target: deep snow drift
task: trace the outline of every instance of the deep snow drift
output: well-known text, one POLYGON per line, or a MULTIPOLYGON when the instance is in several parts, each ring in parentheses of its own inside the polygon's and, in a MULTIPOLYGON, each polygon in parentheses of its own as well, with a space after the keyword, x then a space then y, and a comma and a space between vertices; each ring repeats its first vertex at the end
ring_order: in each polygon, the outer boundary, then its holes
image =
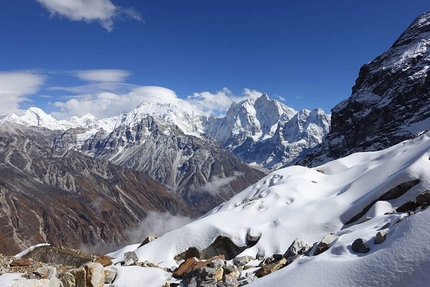
MULTIPOLYGON (((254 286, 331 286, 335 285, 342 286, 417 286, 426 283, 430 276, 427 272, 430 268, 429 247, 427 243, 430 233, 430 210, 425 210, 408 217, 406 213, 396 213, 395 209, 430 188, 430 132, 415 139, 403 142, 388 149, 376 152, 359 153, 310 169, 298 165, 275 171, 198 220, 182 228, 172 231, 145 246, 131 245, 111 254, 117 262, 123 261, 123 253, 135 249, 140 261, 148 260, 162 267, 178 266, 174 257, 192 247, 202 250, 210 245, 219 235, 228 237, 238 246, 246 246, 246 235, 260 236, 260 240, 253 246, 244 250, 240 255, 267 256, 277 253, 283 254, 293 241, 298 238, 311 245, 331 233, 340 236, 333 243, 329 250, 319 256, 303 256, 279 271, 253 282, 254 286), (403 183, 420 180, 403 195, 391 200, 377 200, 389 191, 403 183), (356 238, 363 238, 370 248, 370 253, 357 254, 351 250, 351 245, 356 238), (388 230, 387 240, 381 244, 374 245, 375 234, 382 229, 388 230), (359 219, 349 224, 345 224, 374 201, 373 206, 359 219)), ((113 267, 120 272, 114 286, 138 286, 144 276, 154 287, 167 280, 175 281, 166 271, 153 273, 144 268, 126 267, 118 264, 113 267)))

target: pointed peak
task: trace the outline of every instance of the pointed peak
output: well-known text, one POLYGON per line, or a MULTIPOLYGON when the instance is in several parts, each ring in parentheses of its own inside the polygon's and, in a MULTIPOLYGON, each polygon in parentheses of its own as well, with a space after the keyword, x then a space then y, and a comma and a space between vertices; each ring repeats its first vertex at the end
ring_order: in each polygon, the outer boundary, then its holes
POLYGON ((268 94, 264 93, 257 99, 268 100, 270 100, 268 94))
POLYGON ((43 115, 47 115, 42 109, 35 107, 31 107, 24 113, 26 114, 30 113, 34 114, 43 115))

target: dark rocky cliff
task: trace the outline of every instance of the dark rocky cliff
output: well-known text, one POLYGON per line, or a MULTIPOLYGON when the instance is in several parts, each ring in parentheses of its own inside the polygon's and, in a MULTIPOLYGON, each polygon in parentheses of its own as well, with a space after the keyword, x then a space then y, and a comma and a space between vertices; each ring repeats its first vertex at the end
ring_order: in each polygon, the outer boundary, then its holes
POLYGON ((297 163, 302 165, 313 166, 356 152, 379 150, 385 148, 412 137, 430 128, 430 12, 426 12, 417 18, 394 43, 391 48, 361 68, 350 97, 337 105, 332 110, 331 129, 324 142, 312 153, 297 163))

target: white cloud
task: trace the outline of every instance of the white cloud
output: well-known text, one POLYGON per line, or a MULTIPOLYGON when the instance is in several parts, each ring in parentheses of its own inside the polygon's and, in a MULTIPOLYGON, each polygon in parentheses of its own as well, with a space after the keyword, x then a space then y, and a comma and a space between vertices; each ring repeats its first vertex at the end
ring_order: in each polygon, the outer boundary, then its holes
POLYGON ((222 178, 215 176, 210 181, 199 187, 198 188, 199 191, 206 192, 210 193, 214 195, 219 194, 222 190, 225 187, 233 181, 237 179, 237 177, 242 176, 245 174, 241 172, 235 172, 233 176, 222 178))
POLYGON ((161 213, 153 211, 149 211, 145 219, 140 222, 136 229, 132 229, 126 230, 124 233, 130 243, 141 243, 146 237, 151 236, 161 236, 168 232, 181 227, 193 221, 191 218, 179 215, 174 216, 168 212, 166 213, 161 213))
POLYGON ((214 94, 207 92, 195 93, 191 96, 188 97, 188 101, 194 106, 206 114, 210 115, 213 114, 217 115, 222 114, 230 107, 232 103, 248 99, 255 99, 261 96, 263 94, 258 91, 245 88, 243 94, 240 96, 235 96, 228 88, 223 88, 223 90, 219 91, 214 94))
POLYGON ((35 0, 51 13, 51 16, 57 15, 61 17, 65 17, 73 21, 84 21, 90 23, 97 20, 103 28, 110 32, 113 30, 114 20, 124 18, 135 20, 143 23, 142 17, 139 12, 131 8, 125 9, 119 6, 114 5, 110 0, 35 0))
POLYGON ((100 69, 96 70, 79 70, 74 72, 77 78, 82 79, 82 80, 92 82, 113 83, 124 82, 124 81, 130 74, 130 72, 125 70, 111 69, 100 69))
POLYGON ((125 112, 129 112, 143 101, 148 101, 162 103, 170 103, 176 105, 181 108, 190 111, 195 108, 185 101, 178 98, 175 92, 167 88, 152 86, 147 86, 143 87, 139 87, 126 94, 118 94, 110 92, 101 92, 94 94, 89 94, 76 96, 64 102, 58 101, 53 104, 60 110, 51 114, 58 119, 67 119, 73 116, 82 116, 88 113, 90 113, 99 118, 115 116, 125 112))
POLYGON ((43 84, 45 80, 44 76, 36 73, 28 72, 0 72, 0 114, 19 113, 22 111, 19 107, 21 103, 25 101, 29 101, 28 96, 36 93, 40 88, 43 84))

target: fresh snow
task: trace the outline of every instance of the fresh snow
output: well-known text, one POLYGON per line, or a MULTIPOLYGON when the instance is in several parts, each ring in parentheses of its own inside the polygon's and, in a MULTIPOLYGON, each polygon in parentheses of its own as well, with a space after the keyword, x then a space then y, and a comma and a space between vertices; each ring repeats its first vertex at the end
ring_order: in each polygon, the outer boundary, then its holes
MULTIPOLYGON (((403 142, 388 149, 376 152, 357 153, 312 169, 299 166, 293 166, 275 171, 199 219, 179 229, 175 230, 140 248, 134 245, 110 254, 116 263, 122 261, 124 252, 135 250, 141 262, 147 260, 165 267, 177 266, 173 257, 193 246, 200 250, 210 245, 218 235, 229 237, 237 246, 245 246, 246 234, 262 236, 256 245, 243 251, 242 255, 258 255, 270 256, 276 253, 284 253, 295 238, 299 238, 311 245, 331 233, 340 236, 328 251, 315 257, 302 257, 282 270, 254 282, 252 286, 364 286, 421 286, 428 281, 427 271, 430 266, 428 239, 430 231, 427 223, 430 219, 430 210, 425 210, 399 223, 406 214, 391 213, 397 207, 430 188, 429 170, 430 140, 428 133, 415 139, 403 142), (349 225, 345 223, 386 192, 400 184, 417 178, 421 182, 399 198, 387 201, 379 201, 359 220, 349 225), (351 251, 351 243, 358 238, 363 238, 372 250, 366 254, 357 254, 351 251), (376 234, 382 227, 388 230, 387 240, 378 246, 372 243, 376 234), (373 217, 366 222, 367 215, 373 217)), ((124 272, 130 276, 143 276, 137 268, 135 274, 127 267, 116 265, 120 275, 124 272)), ((128 280, 126 284, 115 284, 115 286, 141 286, 128 280)))

